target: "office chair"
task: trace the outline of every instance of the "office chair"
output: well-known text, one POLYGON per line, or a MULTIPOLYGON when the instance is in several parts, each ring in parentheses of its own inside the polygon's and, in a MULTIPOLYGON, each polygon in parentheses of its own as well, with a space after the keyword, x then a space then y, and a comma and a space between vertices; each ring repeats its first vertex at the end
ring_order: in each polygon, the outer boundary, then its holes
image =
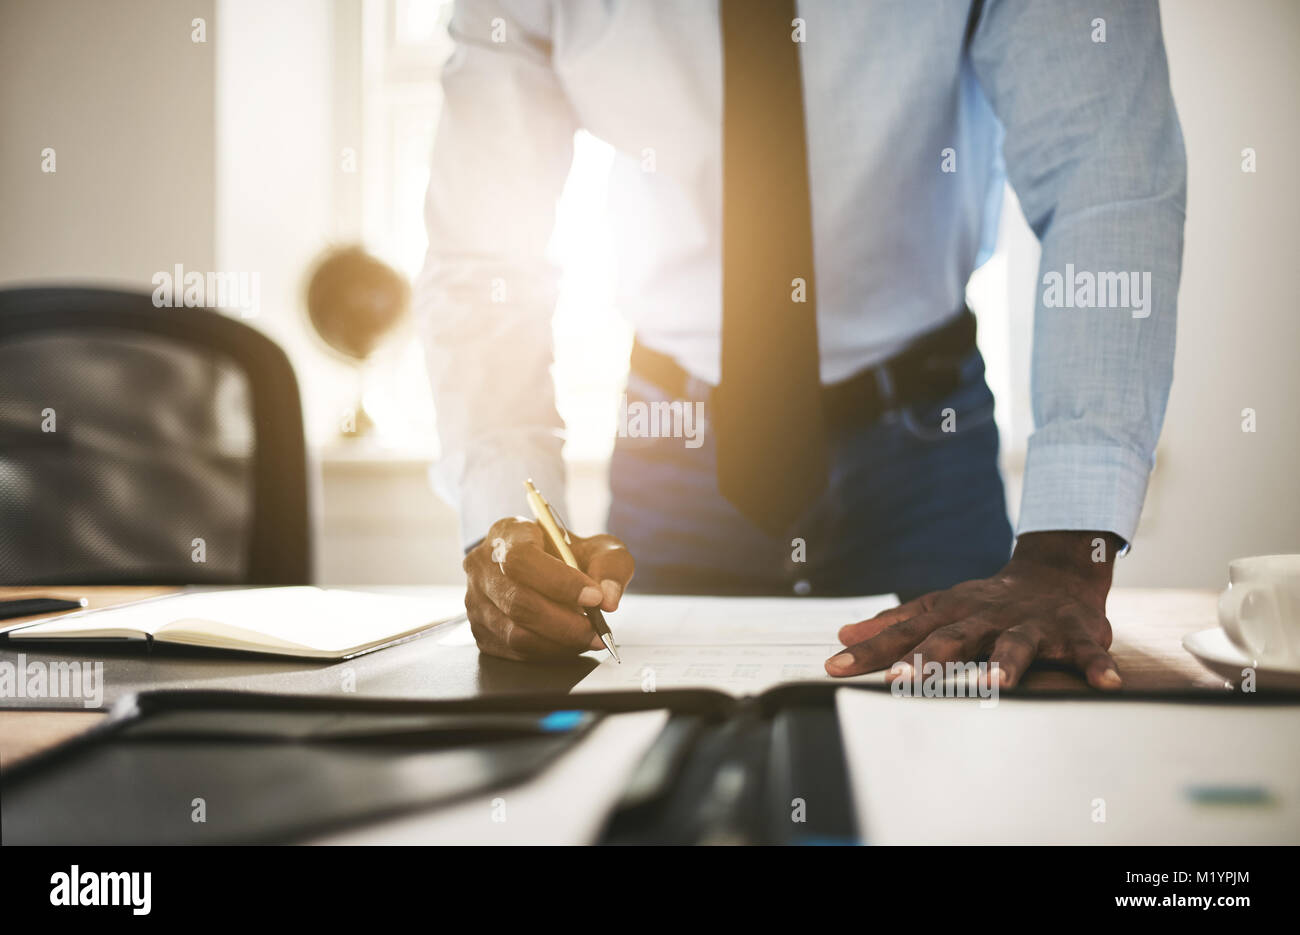
POLYGON ((60 287, 0 290, 0 584, 299 584, 311 580, 310 529, 303 420, 296 378, 285 354, 274 342, 246 324, 206 308, 155 308, 148 293, 60 287))

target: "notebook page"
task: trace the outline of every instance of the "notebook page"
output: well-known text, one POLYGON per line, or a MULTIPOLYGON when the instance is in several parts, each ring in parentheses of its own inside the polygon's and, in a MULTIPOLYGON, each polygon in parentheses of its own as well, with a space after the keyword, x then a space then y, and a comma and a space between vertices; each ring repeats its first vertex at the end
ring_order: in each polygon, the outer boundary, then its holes
POLYGON ((192 592, 149 602, 58 618, 9 634, 13 638, 50 638, 124 627, 149 633, 164 641, 169 634, 190 636, 185 641, 234 648, 299 648, 322 654, 340 654, 393 638, 434 623, 455 618, 463 613, 463 589, 459 587, 422 588, 417 595, 396 595, 318 588, 305 586, 192 592))
POLYGON ((222 594, 226 600, 190 613, 163 628, 157 635, 164 640, 170 635, 225 631, 246 644, 280 648, 298 648, 329 655, 339 655, 382 642, 464 614, 463 589, 457 588, 432 589, 429 596, 410 597, 331 589, 303 588, 278 588, 222 594), (224 625, 218 629, 204 626, 206 619, 224 625))
POLYGON ((187 598, 196 595, 178 594, 143 600, 106 608, 92 608, 58 616, 21 623, 7 634, 9 639, 71 637, 81 635, 94 637, 120 631, 123 636, 137 636, 152 635, 156 629, 177 618, 177 610, 187 598))

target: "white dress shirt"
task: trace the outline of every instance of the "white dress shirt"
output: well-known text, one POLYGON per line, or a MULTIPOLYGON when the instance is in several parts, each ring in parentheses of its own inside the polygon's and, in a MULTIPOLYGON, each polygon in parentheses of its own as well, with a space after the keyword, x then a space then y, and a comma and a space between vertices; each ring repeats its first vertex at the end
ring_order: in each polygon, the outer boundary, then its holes
MULTIPOLYGON (((1154 0, 1097 0, 1085 8, 1063 2, 986 2, 973 18, 970 0, 805 0, 799 3, 823 382, 839 381, 891 355, 959 310, 970 275, 992 247, 1006 174, 1043 249, 1041 273, 1150 273, 1146 315, 1124 308, 1059 307, 1040 285, 1033 357, 1034 416, 1018 530, 1097 529, 1133 539, 1171 382, 1185 196, 1185 160, 1154 0)), ((520 480, 531 475, 543 490, 563 490, 562 433, 549 372, 556 274, 543 257, 577 129, 584 128, 616 149, 607 203, 619 262, 618 305, 645 346, 670 354, 691 374, 713 385, 719 381, 721 302, 721 43, 716 4, 702 0, 461 0, 456 7, 426 209, 430 252, 416 288, 444 453, 436 473, 442 494, 460 508, 464 542, 475 542, 499 516, 524 513, 520 480)))

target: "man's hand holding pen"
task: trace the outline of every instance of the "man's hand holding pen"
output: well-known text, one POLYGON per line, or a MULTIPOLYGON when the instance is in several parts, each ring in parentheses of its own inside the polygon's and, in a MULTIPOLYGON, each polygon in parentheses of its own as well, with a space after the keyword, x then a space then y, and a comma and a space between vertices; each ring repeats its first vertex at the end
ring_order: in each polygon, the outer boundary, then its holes
POLYGON ((570 536, 573 555, 583 570, 568 567, 558 555, 539 523, 516 517, 498 520, 482 542, 469 552, 463 563, 468 579, 466 605, 470 626, 481 652, 518 661, 568 658, 603 646, 584 610, 595 606, 606 612, 615 611, 634 570, 633 558, 620 540, 605 534, 588 537, 570 536))

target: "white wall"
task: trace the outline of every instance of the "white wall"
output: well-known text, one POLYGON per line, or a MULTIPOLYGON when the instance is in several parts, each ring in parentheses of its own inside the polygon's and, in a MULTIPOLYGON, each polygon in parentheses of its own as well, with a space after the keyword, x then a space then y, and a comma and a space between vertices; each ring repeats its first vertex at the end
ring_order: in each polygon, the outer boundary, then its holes
POLYGON ((1189 193, 1174 384, 1154 480, 1134 551, 1118 565, 1117 582, 1122 585, 1222 587, 1231 557, 1276 552, 1300 552, 1300 303, 1296 299, 1300 253, 1300 194, 1295 163, 1300 144, 1297 98, 1300 93, 1300 5, 1291 0, 1177 0, 1161 4, 1174 93, 1189 154, 1189 193), (1249 406, 1257 411, 1258 431, 1243 434, 1241 411, 1249 406), (1242 148, 1257 150, 1257 173, 1241 172, 1242 148))
POLYGON ((323 438, 338 421, 344 406, 353 404, 352 372, 324 355, 303 313, 306 277, 314 257, 344 231, 336 219, 334 197, 342 176, 334 129, 334 5, 313 0, 216 0, 216 262, 220 270, 260 272, 261 316, 254 323, 282 343, 297 366, 310 437, 323 438))
POLYGON ((79 280, 151 289, 150 276, 180 263, 189 269, 210 270, 214 261, 213 0, 177 4, 166 0, 61 0, 45 2, 0 2, 0 284, 79 280), (207 43, 191 40, 193 18, 207 21, 207 43), (42 149, 55 149, 55 173, 42 172, 42 149))
POLYGON ((326 438, 337 423, 337 412, 354 401, 353 373, 322 352, 303 321, 303 277, 311 260, 327 243, 354 234, 355 202, 339 169, 336 129, 336 17, 358 17, 355 0, 332 3, 315 0, 203 0, 182 4, 169 0, 7 0, 0 4, 0 284, 83 281, 152 290, 151 276, 181 263, 187 270, 257 272, 261 277, 260 314, 250 322, 285 344, 294 359, 314 362, 299 372, 312 436, 326 438), (42 149, 54 148, 57 172, 42 173, 42 149), (203 18, 206 42, 193 42, 193 19, 203 18))

